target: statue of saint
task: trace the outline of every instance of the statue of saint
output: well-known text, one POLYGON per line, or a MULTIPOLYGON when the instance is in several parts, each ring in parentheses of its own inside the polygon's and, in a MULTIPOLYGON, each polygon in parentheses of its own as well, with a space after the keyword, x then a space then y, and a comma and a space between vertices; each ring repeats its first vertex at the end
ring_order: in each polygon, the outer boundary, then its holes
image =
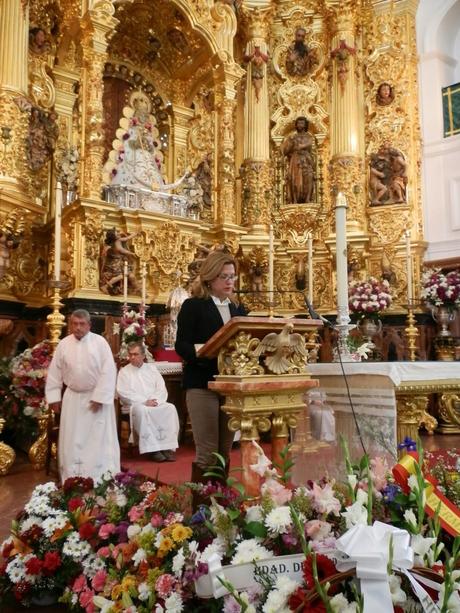
MULTIPOLYGON (((126 236, 119 234, 117 230, 114 228, 106 232, 106 237, 101 259, 100 288, 102 292, 112 295, 118 295, 122 293, 122 288, 124 272, 124 261, 128 258, 136 258, 135 254, 122 245, 136 236, 136 232, 126 236)), ((133 273, 133 265, 128 261, 128 285, 135 293, 139 289, 137 281, 133 273)))
POLYGON ((151 190, 161 190, 164 186, 164 181, 162 175, 162 167, 163 155, 161 151, 159 133, 154 116, 150 112, 151 108, 150 99, 141 91, 135 91, 130 98, 130 106, 123 109, 123 119, 119 122, 125 132, 120 139, 122 141, 116 153, 115 167, 111 170, 111 185, 123 185, 151 190))
POLYGON ((34 27, 29 32, 29 47, 30 51, 37 55, 42 55, 50 50, 50 45, 47 39, 46 34, 43 28, 39 27, 34 27))
POLYGON ((369 181, 371 200, 372 205, 394 204, 406 202, 407 170, 407 163, 401 151, 387 144, 383 144, 377 152, 371 155, 370 166, 370 177, 369 181))
POLYGON ((295 126, 296 132, 286 137, 281 146, 282 153, 287 157, 288 165, 285 182, 286 190, 286 202, 291 204, 296 203, 305 203, 312 202, 316 178, 315 173, 315 164, 312 150, 314 142, 314 138, 308 131, 309 124, 306 118, 301 116, 295 120, 295 126))
POLYGON ((393 102, 394 98, 394 93, 393 89, 389 83, 384 82, 379 85, 377 90, 376 97, 376 103, 380 106, 388 106, 393 102))
POLYGON ((298 27, 295 32, 295 40, 288 48, 286 60, 286 67, 287 73, 291 76, 304 76, 310 73, 318 61, 315 51, 311 49, 309 49, 305 42, 306 32, 305 28, 301 27, 298 27))

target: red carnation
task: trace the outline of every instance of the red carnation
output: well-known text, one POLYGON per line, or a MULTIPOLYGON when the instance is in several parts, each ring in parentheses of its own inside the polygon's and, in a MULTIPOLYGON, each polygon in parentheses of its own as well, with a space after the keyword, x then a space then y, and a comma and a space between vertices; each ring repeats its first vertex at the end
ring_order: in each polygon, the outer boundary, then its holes
POLYGON ((42 569, 43 563, 40 559, 36 557, 32 557, 25 562, 25 566, 28 574, 33 575, 39 575, 42 569))
POLYGON ((59 552, 55 551, 51 551, 46 553, 43 560, 43 569, 48 571, 53 572, 61 565, 61 558, 59 552))
MULTIPOLYGON (((333 562, 325 556, 321 554, 316 554, 316 560, 318 579, 320 582, 328 578, 337 573, 337 570, 333 562)), ((308 589, 313 589, 315 585, 313 574, 313 558, 310 554, 303 563, 303 573, 305 582, 308 589)))
POLYGON ((68 505, 68 509, 71 513, 75 511, 79 508, 84 506, 84 501, 79 497, 74 497, 69 500, 68 505))
POLYGON ((88 522, 82 524, 79 529, 79 534, 81 538, 81 539, 88 540, 95 534, 96 530, 96 529, 92 523, 88 522))

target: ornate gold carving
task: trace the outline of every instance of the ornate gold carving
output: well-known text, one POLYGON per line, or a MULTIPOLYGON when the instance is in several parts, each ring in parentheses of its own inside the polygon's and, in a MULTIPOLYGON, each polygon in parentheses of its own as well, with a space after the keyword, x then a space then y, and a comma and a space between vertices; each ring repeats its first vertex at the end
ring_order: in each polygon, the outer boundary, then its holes
POLYGON ((85 209, 84 223, 81 226, 81 231, 84 238, 84 256, 82 264, 83 270, 83 278, 82 282, 84 287, 99 290, 99 263, 101 240, 103 229, 105 214, 95 209, 85 209))
POLYGON ((290 248, 296 249, 300 248, 305 249, 307 244, 309 233, 314 233, 317 228, 324 220, 325 215, 322 206, 319 202, 317 203, 287 205, 280 209, 281 219, 279 226, 282 240, 290 248))
POLYGON ((440 419, 440 424, 439 431, 443 433, 449 433, 456 434, 460 433, 460 390, 456 393, 443 393, 438 399, 438 411, 440 419))
POLYGON ((223 347, 219 353, 218 360, 218 369, 220 374, 244 376, 245 375, 259 375, 264 373, 264 369, 259 364, 258 358, 254 352, 256 348, 259 344, 259 340, 251 337, 248 333, 241 331, 223 347))
POLYGON ((257 161, 247 160, 241 168, 241 173, 243 184, 242 209, 242 220, 244 225, 269 224, 271 219, 271 211, 273 207, 273 172, 269 161, 257 161))
POLYGON ((397 441, 403 441, 406 437, 410 437, 413 441, 417 439, 419 429, 426 412, 428 401, 427 395, 421 394, 402 394, 397 392, 397 441))
POLYGON ((265 356, 264 363, 266 370, 270 373, 276 374, 299 373, 306 370, 306 366, 308 354, 305 345, 305 337, 297 333, 293 333, 294 325, 289 323, 283 329, 280 333, 270 333, 263 338, 254 350, 254 356, 265 356))
POLYGON ((48 439, 48 434, 49 408, 44 415, 37 418, 39 431, 37 440, 34 442, 29 451, 29 459, 32 465, 35 470, 41 470, 45 467, 47 455, 48 439))
MULTIPOLYGON (((6 475, 14 462, 16 455, 14 450, 8 445, 6 443, 0 442, 0 475, 6 475)), ((0 418, 0 434, 2 431, 5 423, 5 419, 0 418)))
POLYGON ((404 231, 409 226, 409 214, 403 205, 399 205, 384 209, 379 209, 375 208, 370 210, 369 215, 369 222, 370 228, 376 235, 382 245, 390 245, 398 242, 401 238, 404 231))
POLYGON ((364 204, 362 196, 363 166, 362 160, 356 156, 335 157, 330 164, 331 184, 335 193, 341 192, 346 195, 348 207, 347 214, 347 220, 352 221, 358 221, 361 225, 365 217, 364 212, 364 204))

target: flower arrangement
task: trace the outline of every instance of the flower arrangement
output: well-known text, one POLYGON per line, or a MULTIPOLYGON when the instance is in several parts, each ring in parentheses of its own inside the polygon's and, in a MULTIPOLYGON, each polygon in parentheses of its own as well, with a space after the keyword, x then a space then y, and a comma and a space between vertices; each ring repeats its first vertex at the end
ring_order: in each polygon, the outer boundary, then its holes
MULTIPOLYGON (((327 478, 295 488, 289 485, 289 460, 276 470, 256 444, 257 460, 250 469, 264 479, 258 504, 250 505, 239 485, 232 479, 177 486, 160 486, 130 471, 106 478, 96 488, 90 479, 69 478, 59 490, 54 483, 37 486, 23 511, 13 523, 11 536, 0 546, 0 605, 13 601, 27 604, 44 591, 54 592, 70 611, 153 613, 199 611, 233 613, 286 613, 290 611, 340 613, 362 612, 367 586, 365 577, 361 576, 361 588, 354 578, 363 547, 373 571, 379 569, 381 596, 388 599, 389 607, 375 611, 418 611, 417 599, 428 592, 442 613, 459 610, 460 601, 456 565, 460 559, 459 542, 441 529, 442 509, 428 517, 426 488, 430 477, 424 474, 423 450, 407 452, 409 461, 396 464, 392 472, 381 458, 352 462, 345 445, 346 477, 342 482, 327 478), (191 509, 190 487, 199 490, 203 501, 198 509, 191 509), (428 588, 418 581, 420 574, 429 575, 431 582, 428 588), (403 467, 408 473, 401 479, 403 467)), ((404 446, 413 449, 413 442, 405 441, 404 446)))
POLYGON ((458 308, 460 305, 460 271, 451 271, 445 274, 439 269, 425 271, 422 276, 421 281, 422 285, 421 298, 427 302, 427 304, 434 306, 446 306, 452 308, 458 308))
POLYGON ((11 440, 12 444, 21 445, 23 442, 28 443, 36 438, 38 434, 38 425, 35 418, 24 413, 24 401, 15 395, 11 387, 12 380, 11 369, 11 359, 3 357, 0 361, 0 415, 5 421, 3 432, 3 437, 11 440))
POLYGON ((370 277, 367 281, 355 281, 349 284, 349 307, 351 311, 363 317, 371 316, 385 310, 391 305, 391 300, 390 287, 388 281, 384 280, 380 281, 374 277, 370 277))
POLYGON ((44 391, 45 387, 47 370, 51 362, 52 356, 52 347, 49 341, 45 340, 32 347, 27 349, 12 360, 10 365, 11 375, 11 388, 14 395, 23 402, 24 406, 23 411, 25 415, 36 418, 42 416, 47 407, 44 391))
MULTIPOLYGON (((121 338, 120 349, 118 355, 121 360, 127 359, 128 353, 128 345, 133 342, 142 341, 145 346, 145 341, 147 336, 154 326, 148 322, 145 316, 145 311, 143 305, 140 305, 139 312, 131 310, 124 309, 123 314, 118 324, 114 324, 113 329, 114 334, 121 334, 121 338)), ((150 353, 147 353, 148 357, 151 357, 150 353)))

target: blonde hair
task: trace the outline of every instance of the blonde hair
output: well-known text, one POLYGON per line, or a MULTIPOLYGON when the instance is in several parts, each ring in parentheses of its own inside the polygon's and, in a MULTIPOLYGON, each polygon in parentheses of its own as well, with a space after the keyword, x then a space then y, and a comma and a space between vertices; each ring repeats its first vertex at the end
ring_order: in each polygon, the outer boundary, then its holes
POLYGON ((212 251, 206 258, 201 265, 199 274, 192 284, 191 290, 192 296, 205 299, 210 297, 209 282, 215 279, 221 272, 225 265, 233 265, 236 271, 237 266, 234 258, 231 254, 220 251, 212 251))

